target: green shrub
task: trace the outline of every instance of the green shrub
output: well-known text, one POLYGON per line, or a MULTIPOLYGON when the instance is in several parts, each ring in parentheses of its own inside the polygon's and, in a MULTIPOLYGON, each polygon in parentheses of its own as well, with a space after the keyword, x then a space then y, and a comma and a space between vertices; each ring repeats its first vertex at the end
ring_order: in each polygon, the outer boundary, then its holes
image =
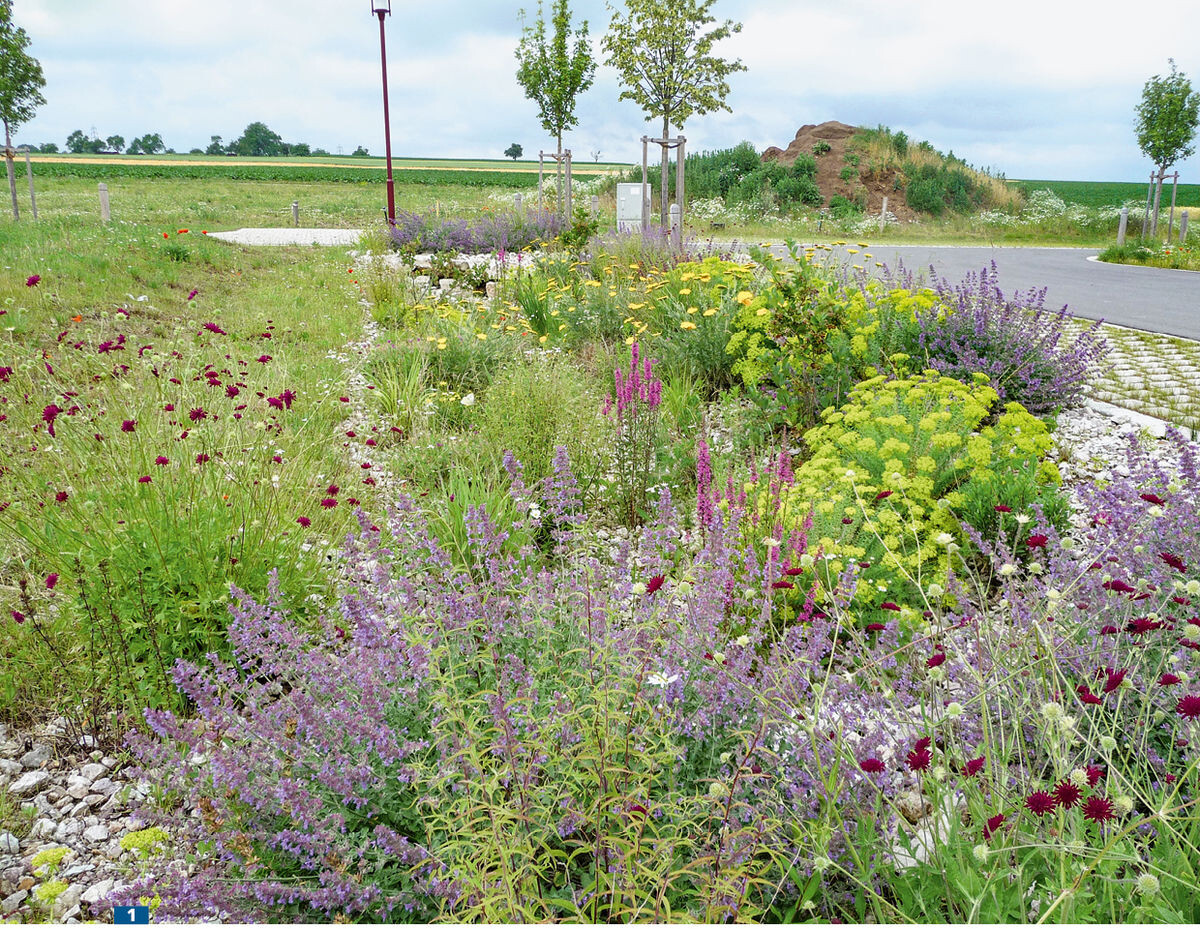
POLYGON ((831 150, 831 146, 826 140, 820 140, 815 143, 812 150, 814 156, 819 156, 827 153, 831 150))

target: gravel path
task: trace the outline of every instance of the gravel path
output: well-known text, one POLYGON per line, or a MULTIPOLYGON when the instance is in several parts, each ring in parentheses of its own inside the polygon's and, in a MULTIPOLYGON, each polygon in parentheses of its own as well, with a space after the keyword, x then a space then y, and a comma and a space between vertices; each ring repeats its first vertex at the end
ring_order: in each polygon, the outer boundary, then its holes
POLYGON ((349 246, 355 245, 363 234, 363 230, 351 229, 267 228, 245 228, 232 231, 207 233, 208 237, 243 245, 279 246, 298 245, 349 246))

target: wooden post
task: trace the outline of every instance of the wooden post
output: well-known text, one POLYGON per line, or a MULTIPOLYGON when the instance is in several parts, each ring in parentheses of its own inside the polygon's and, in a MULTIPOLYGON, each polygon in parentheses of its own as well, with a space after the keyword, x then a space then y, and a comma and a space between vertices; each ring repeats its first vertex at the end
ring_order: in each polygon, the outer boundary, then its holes
POLYGON ((517 213, 520 213, 522 209, 522 201, 523 199, 522 194, 518 192, 514 196, 514 208, 517 213))
POLYGON ((13 150, 9 147, 5 153, 5 162, 8 182, 11 194, 12 208, 13 216, 14 220, 19 220, 19 211, 15 179, 13 159, 13 150))
POLYGON ((292 214, 294 227, 299 227, 299 204, 298 200, 292 201, 292 214))
POLYGON ((1157 231, 1157 225, 1160 213, 1161 191, 1161 185, 1164 178, 1165 180, 1165 170, 1158 172, 1156 177, 1157 183, 1154 184, 1154 197, 1153 214, 1151 228, 1151 235, 1156 237, 1157 231))
POLYGON ((98 186, 101 214, 101 218, 103 222, 109 222, 111 217, 108 189, 106 183, 100 182, 98 186))
POLYGON ((1174 214, 1176 207, 1178 176, 1176 171, 1173 176, 1171 211, 1169 219, 1167 242, 1170 242, 1173 232, 1173 226, 1174 214))
POLYGON ((591 212, 593 216, 598 217, 599 215, 599 199, 598 195, 591 195, 590 202, 591 212))
POLYGON ((545 151, 539 151, 538 195, 538 208, 539 216, 543 211, 543 195, 544 159, 545 151))
POLYGON ((1179 233, 1179 240, 1180 244, 1184 244, 1186 240, 1189 211, 1185 209, 1181 212, 1181 217, 1179 233))
POLYGON ((642 227, 644 232, 648 229, 649 221, 649 212, 645 205, 645 201, 648 200, 648 194, 646 190, 648 167, 648 150, 649 136, 642 136, 643 151, 642 172, 643 200, 643 220, 642 227))
POLYGON ((567 149, 563 154, 565 161, 565 214, 563 220, 565 225, 570 225, 572 214, 572 155, 571 150, 567 149))
POLYGON ((1151 173, 1149 182, 1147 199, 1142 223, 1141 239, 1145 239, 1147 235, 1147 228, 1151 199, 1153 194, 1154 178, 1154 174, 1151 173))
POLYGON ((1125 245, 1127 231, 1128 217, 1128 207, 1122 207, 1120 214, 1119 226, 1117 236, 1117 245, 1120 247, 1125 245))
POLYGON ((885 194, 882 199, 881 211, 879 223, 879 231, 882 235, 886 224, 888 202, 888 198, 885 194))
POLYGON ((679 135, 677 147, 676 186, 676 203, 679 208, 679 217, 678 215, 680 241, 682 241, 682 233, 683 215, 685 208, 685 146, 686 138, 679 135))
POLYGON ((682 230, 681 226, 682 212, 678 203, 672 203, 669 208, 669 232, 671 244, 677 249, 681 247, 682 237, 682 230))
POLYGON ((32 168, 29 148, 24 149, 31 206, 32 217, 36 220, 38 217, 32 168))

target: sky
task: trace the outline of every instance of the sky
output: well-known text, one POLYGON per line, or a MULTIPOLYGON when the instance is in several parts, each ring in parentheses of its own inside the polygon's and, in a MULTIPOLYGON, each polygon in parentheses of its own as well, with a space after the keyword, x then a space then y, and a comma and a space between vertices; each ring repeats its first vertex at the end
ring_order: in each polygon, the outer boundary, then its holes
MULTIPOLYGON (((717 0, 712 13, 742 23, 743 29, 716 48, 726 58, 740 58, 749 70, 733 75, 726 111, 691 117, 683 128, 689 151, 727 148, 747 139, 759 149, 787 145, 802 125, 834 119, 863 126, 885 125, 1012 179, 1146 181, 1153 167, 1138 149, 1134 133, 1135 110, 1148 77, 1169 72, 1168 57, 1200 87, 1200 3, 1174 4, 1147 34, 1145 18, 1126 4, 1114 17, 1092 0, 834 0, 717 0)), ((46 74, 45 104, 15 138, 22 143, 63 142, 73 130, 129 139, 155 131, 177 152, 207 146, 213 134, 230 143, 252 121, 262 121, 287 140, 350 154, 359 144, 381 156, 384 146, 378 22, 366 0, 14 0, 14 12, 46 74)), ((535 13, 537 0, 393 0, 386 27, 393 155, 496 158, 514 141, 530 156, 555 147, 516 80, 514 52, 520 33, 519 7, 535 13)), ((593 85, 577 101, 578 126, 563 140, 578 160, 641 161, 640 136, 660 131, 633 102, 621 101, 617 72, 601 63, 593 85)), ((605 0, 571 0, 576 20, 587 19, 597 58, 612 15, 605 0)), ((1176 164, 1182 182, 1200 182, 1200 154, 1176 164)))

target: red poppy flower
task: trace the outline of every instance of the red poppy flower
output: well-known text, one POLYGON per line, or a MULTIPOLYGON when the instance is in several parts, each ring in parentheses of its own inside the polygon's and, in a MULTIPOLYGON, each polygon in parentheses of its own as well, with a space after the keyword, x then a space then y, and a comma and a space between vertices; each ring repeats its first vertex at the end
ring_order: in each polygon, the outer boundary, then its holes
POLYGON ((1194 695, 1186 695, 1177 702, 1176 713, 1180 716, 1186 719, 1194 719, 1200 716, 1200 696, 1194 695))
POLYGON ((1105 822, 1113 817, 1113 804, 1108 798, 1100 796, 1091 796, 1085 802, 1083 808, 1083 817, 1098 824, 1105 822))
POLYGON ((984 755, 979 757, 967 760, 964 767, 964 771, 967 777, 974 777, 986 766, 986 759, 984 755))
POLYGON ((1056 803, 1055 799, 1049 794, 1043 791, 1035 791, 1026 797, 1024 802, 1027 809, 1040 817, 1045 815, 1051 812, 1055 809, 1056 803))
POLYGON ((885 764, 878 758, 871 757, 861 760, 859 763, 860 769, 868 773, 879 773, 885 771, 885 764))
POLYGON ((1065 780, 1057 784, 1053 792, 1053 796, 1057 804, 1061 806, 1065 809, 1072 809, 1082 796, 1082 790, 1070 781, 1065 780))

